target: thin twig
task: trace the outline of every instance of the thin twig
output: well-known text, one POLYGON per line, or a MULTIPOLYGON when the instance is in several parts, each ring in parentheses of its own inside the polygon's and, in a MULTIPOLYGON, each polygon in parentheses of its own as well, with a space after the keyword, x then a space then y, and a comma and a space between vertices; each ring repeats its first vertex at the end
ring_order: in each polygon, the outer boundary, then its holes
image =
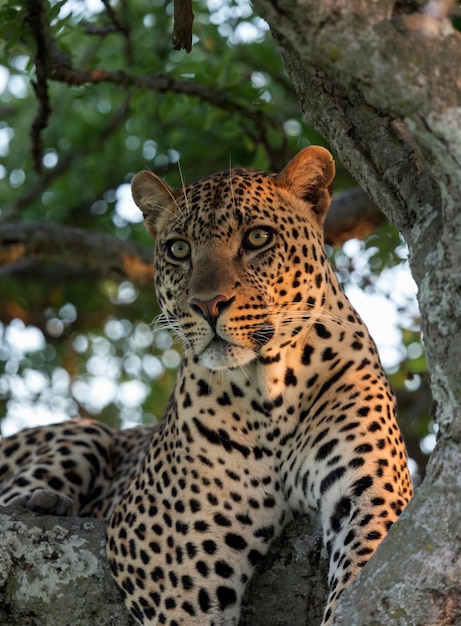
POLYGON ((127 59, 130 64, 133 62, 133 52, 131 42, 130 34, 130 30, 122 21, 117 13, 113 8, 109 1, 110 0, 102 0, 106 10, 106 12, 116 31, 120 32, 123 36, 125 41, 125 51, 127 59))

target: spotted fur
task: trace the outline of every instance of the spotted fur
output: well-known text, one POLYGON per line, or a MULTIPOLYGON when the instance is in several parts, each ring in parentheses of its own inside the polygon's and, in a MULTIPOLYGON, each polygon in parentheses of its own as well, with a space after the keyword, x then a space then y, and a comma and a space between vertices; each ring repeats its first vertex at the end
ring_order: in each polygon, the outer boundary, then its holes
POLYGON ((5 476, 0 499, 4 504, 19 499, 31 508, 110 517, 107 536, 107 552, 114 578, 132 614, 142 625, 237 625, 244 589, 255 567, 295 511, 319 517, 330 561, 329 578, 330 593, 323 623, 329 625, 338 596, 366 563, 412 495, 405 450, 395 418, 394 397, 366 327, 341 290, 323 249, 322 222, 330 202, 334 165, 330 154, 320 147, 306 148, 278 175, 236 168, 210 177, 177 191, 149 172, 138 173, 133 182, 133 195, 155 240, 155 290, 166 321, 184 340, 184 354, 171 400, 158 428, 116 433, 98 424, 78 421, 29 431, 4 441, 0 477, 5 476))

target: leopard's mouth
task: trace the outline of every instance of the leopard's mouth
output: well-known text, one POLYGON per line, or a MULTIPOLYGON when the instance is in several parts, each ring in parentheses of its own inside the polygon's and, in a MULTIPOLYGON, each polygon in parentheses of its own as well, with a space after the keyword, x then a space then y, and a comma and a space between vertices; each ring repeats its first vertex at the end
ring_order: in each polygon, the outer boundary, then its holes
POLYGON ((243 366, 257 358, 256 352, 250 348, 237 345, 216 335, 212 340, 198 356, 203 366, 212 371, 228 369, 234 369, 243 366))

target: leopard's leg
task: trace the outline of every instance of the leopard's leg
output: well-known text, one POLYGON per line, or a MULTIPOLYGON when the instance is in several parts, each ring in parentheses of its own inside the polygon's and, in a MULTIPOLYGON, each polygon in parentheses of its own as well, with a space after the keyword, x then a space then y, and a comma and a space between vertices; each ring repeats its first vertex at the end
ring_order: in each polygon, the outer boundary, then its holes
POLYGON ((5 506, 17 503, 37 512, 59 515, 93 514, 87 510, 89 503, 102 495, 111 481, 114 433, 107 427, 93 420, 80 419, 47 426, 27 429, 0 441, 0 504, 5 506))
MULTIPOLYGON (((357 576, 381 543, 397 515, 388 514, 382 507, 382 496, 368 497, 359 502, 346 493, 337 497, 334 507, 330 508, 328 519, 324 521, 324 539, 330 560, 328 581, 329 587, 329 595, 322 626, 329 626, 339 597, 344 590, 357 576)), ((396 513, 400 512, 405 505, 404 501, 397 497, 394 502, 396 513)))
POLYGON ((302 446, 294 436, 292 450, 298 449, 298 457, 287 452, 289 462, 282 466, 283 473, 291 509, 318 514, 321 522, 324 542, 329 556, 329 597, 322 626, 330 624, 338 598, 343 591, 356 577, 373 554, 411 498, 412 490, 404 447, 397 427, 377 429, 377 420, 367 424, 356 420, 344 429, 345 436, 351 437, 351 430, 357 432, 352 439, 341 446, 340 431, 334 432, 330 439, 325 435, 314 440, 315 446, 304 448, 304 455, 299 454, 302 446), (370 434, 376 431, 379 435, 373 440, 370 434))

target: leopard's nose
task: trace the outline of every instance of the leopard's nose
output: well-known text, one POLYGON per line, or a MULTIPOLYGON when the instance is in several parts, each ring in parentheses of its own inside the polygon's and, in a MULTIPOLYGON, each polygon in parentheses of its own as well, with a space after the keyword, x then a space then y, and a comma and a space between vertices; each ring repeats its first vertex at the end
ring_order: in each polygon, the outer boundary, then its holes
POLYGON ((203 300, 196 297, 190 298, 189 303, 190 307, 197 313, 207 320, 210 325, 214 328, 217 320, 221 313, 232 303, 235 298, 234 297, 228 298, 223 295, 217 295, 212 298, 207 300, 203 300))

